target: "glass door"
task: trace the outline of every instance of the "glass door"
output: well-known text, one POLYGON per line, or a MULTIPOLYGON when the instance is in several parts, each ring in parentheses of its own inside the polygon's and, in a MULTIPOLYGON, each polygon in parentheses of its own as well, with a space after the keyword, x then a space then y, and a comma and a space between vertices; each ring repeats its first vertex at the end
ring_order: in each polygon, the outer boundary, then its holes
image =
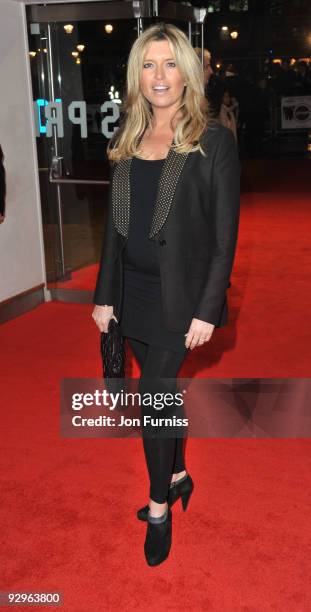
POLYGON ((33 89, 33 109, 35 119, 48 286, 54 298, 87 302, 91 300, 96 279, 104 229, 109 183, 109 166, 106 154, 107 144, 118 125, 124 97, 127 59, 132 44, 141 31, 157 20, 174 22, 190 36, 198 34, 191 26, 199 21, 195 9, 172 2, 163 2, 161 17, 161 2, 101 2, 27 6, 27 14, 30 60, 33 89))

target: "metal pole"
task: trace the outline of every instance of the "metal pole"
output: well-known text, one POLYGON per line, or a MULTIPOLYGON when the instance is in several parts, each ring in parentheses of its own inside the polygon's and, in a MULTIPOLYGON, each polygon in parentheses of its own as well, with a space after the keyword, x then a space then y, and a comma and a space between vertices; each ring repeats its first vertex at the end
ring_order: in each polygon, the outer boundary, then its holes
POLYGON ((142 22, 142 20, 139 16, 137 19, 137 36, 139 37, 143 31, 142 22))
MULTIPOLYGON (((63 221, 62 208, 61 193, 61 189, 59 184, 57 184, 56 187, 57 202, 58 224, 59 235, 60 251, 60 255, 61 271, 63 278, 66 273, 65 263, 64 246, 63 221)), ((52 49, 52 45, 51 26, 52 25, 48 24, 47 32, 48 36, 48 54, 50 73, 50 77, 49 82, 51 93, 51 97, 53 102, 55 101, 54 78, 53 56, 52 49)), ((58 143, 57 139, 56 126, 54 126, 53 135, 54 155, 58 158, 58 143)))
POLYGON ((110 185, 110 181, 90 179, 90 180, 85 179, 65 178, 57 178, 53 177, 53 174, 51 170, 50 171, 49 182, 57 184, 74 184, 95 185, 106 185, 106 186, 110 185))
POLYGON ((207 12, 207 9, 203 8, 194 8, 194 14, 196 22, 197 23, 201 25, 201 56, 202 66, 204 62, 204 23, 207 12))
POLYGON ((141 9, 142 9, 140 0, 133 0, 132 5, 134 17, 137 21, 137 37, 139 37, 143 30, 141 14, 141 9))
POLYGON ((201 53, 202 67, 204 64, 204 22, 202 22, 201 25, 201 53))

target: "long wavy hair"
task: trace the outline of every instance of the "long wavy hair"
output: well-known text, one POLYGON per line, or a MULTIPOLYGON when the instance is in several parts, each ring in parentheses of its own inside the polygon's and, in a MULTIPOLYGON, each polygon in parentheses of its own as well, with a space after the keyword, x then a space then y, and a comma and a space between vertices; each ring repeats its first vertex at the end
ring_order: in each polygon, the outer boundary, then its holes
POLYGON ((124 114, 121 124, 108 144, 107 154, 110 161, 115 162, 135 156, 140 156, 139 144, 145 130, 152 127, 153 114, 151 105, 141 91, 140 82, 145 55, 150 43, 154 41, 167 40, 177 65, 186 84, 180 105, 176 112, 182 115, 174 131, 174 142, 172 146, 178 153, 187 153, 199 150, 204 156, 205 152, 198 141, 207 128, 208 114, 208 103, 204 95, 203 70, 201 62, 183 31, 171 24, 159 23, 145 30, 135 41, 130 52, 127 69, 127 91, 122 110, 124 114))

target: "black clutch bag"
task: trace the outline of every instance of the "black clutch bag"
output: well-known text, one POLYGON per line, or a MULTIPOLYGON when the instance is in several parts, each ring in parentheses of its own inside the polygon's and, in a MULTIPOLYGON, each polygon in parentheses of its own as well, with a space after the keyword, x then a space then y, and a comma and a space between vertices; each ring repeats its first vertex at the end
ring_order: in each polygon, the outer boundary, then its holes
POLYGON ((120 326, 113 317, 109 322, 107 333, 103 332, 101 334, 101 351, 103 367, 103 374, 104 378, 124 378, 125 374, 125 354, 124 337, 122 336, 120 326))

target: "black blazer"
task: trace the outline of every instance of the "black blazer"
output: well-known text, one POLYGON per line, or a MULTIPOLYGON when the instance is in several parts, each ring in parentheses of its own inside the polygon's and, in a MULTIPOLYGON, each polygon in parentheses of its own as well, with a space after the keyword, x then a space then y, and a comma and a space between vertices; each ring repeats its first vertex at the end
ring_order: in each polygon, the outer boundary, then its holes
MULTIPOLYGON (((206 321, 220 327, 227 324, 228 312, 226 291, 230 283, 230 276, 233 264, 238 231, 240 199, 240 164, 236 145, 232 132, 221 124, 210 125, 200 140, 207 154, 205 158, 199 151, 187 154, 180 154, 171 149, 163 165, 149 237, 156 244, 159 258, 164 316, 167 327, 173 331, 187 333, 193 317, 206 321)), ((114 165, 111 185, 109 194, 108 213, 100 267, 93 302, 98 305, 113 305, 115 317, 119 320, 122 306, 123 269, 122 252, 128 236, 130 213, 130 158, 114 165)))

